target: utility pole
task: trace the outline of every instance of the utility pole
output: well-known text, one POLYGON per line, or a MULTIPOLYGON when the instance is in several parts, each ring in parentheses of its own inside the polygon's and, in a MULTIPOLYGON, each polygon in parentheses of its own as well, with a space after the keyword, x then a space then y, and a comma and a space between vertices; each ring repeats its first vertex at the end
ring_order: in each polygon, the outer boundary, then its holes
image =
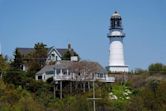
POLYGON ((99 100, 103 98, 96 98, 95 93, 95 82, 96 78, 95 77, 95 73, 93 76, 93 98, 88 98, 88 100, 93 100, 93 111, 96 111, 96 100, 99 100))

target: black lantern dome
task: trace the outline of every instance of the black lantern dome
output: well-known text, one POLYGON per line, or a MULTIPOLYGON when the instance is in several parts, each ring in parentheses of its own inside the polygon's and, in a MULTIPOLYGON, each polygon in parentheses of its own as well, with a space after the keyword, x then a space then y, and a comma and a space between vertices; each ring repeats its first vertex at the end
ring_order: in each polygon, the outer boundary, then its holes
POLYGON ((110 30, 115 29, 122 29, 122 19, 120 15, 116 10, 111 17, 110 21, 111 23, 111 25, 110 30))

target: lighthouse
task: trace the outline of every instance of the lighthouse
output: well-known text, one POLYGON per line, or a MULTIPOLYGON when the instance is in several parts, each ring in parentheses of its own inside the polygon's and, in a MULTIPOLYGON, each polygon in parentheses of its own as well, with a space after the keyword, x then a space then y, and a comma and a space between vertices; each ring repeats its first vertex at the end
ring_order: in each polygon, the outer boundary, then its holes
POLYGON ((109 39, 109 65, 107 66, 107 70, 113 73, 128 72, 128 67, 129 66, 125 65, 124 54, 124 49, 123 40, 125 36, 125 32, 124 34, 122 24, 122 19, 120 15, 116 10, 111 17, 110 20, 110 25, 109 32, 107 36, 109 39))

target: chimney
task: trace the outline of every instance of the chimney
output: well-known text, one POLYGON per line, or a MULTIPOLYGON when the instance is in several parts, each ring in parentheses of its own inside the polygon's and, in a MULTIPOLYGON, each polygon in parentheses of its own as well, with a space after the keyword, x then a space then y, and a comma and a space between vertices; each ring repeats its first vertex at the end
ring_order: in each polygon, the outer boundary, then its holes
POLYGON ((79 61, 78 56, 71 56, 70 60, 75 62, 79 61))

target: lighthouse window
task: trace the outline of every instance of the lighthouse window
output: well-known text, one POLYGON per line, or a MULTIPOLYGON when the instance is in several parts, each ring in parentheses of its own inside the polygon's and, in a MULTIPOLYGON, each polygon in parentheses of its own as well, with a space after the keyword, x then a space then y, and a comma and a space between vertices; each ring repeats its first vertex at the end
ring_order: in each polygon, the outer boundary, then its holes
POLYGON ((120 21, 118 19, 117 24, 117 26, 120 27, 120 21))
POLYGON ((117 21, 115 21, 115 25, 117 25, 117 21))
POLYGON ((111 26, 112 27, 114 27, 114 23, 112 21, 111 26))

